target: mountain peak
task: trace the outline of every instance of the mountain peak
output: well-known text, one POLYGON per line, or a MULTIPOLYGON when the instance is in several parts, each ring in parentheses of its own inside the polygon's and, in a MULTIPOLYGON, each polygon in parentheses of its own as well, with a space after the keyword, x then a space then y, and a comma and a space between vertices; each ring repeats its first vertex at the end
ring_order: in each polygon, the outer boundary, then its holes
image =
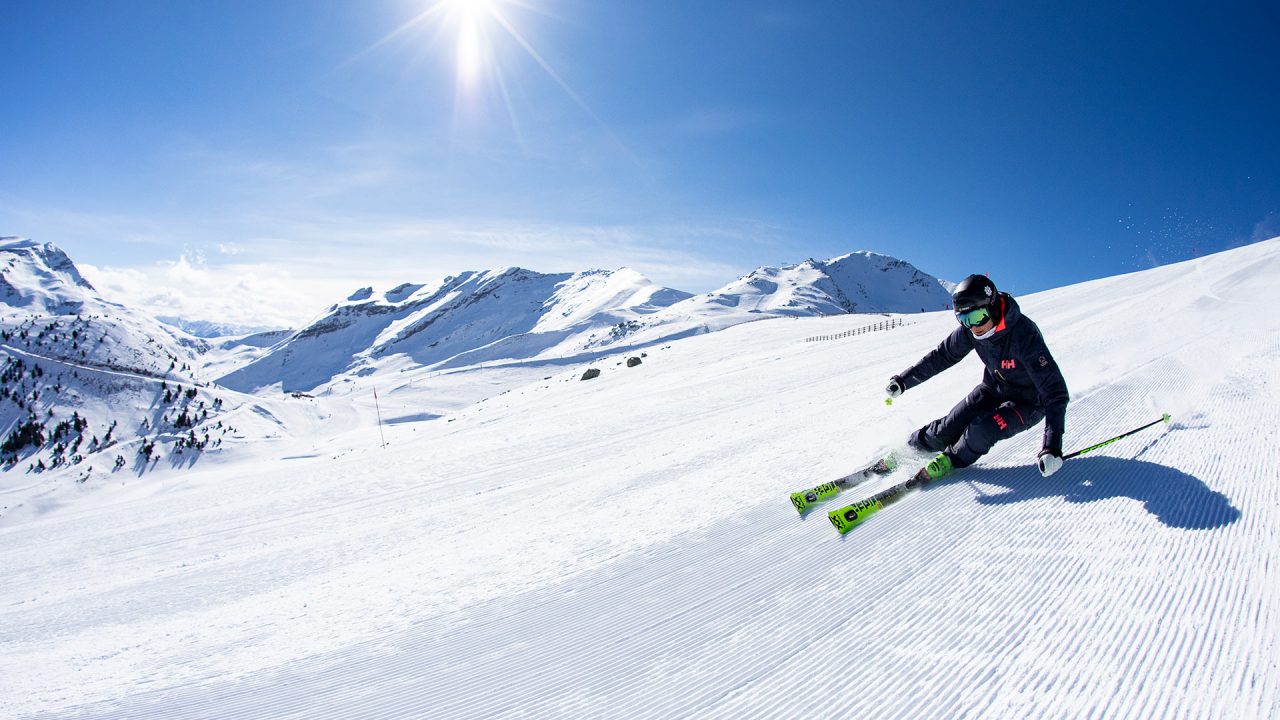
POLYGON ((407 358, 418 366, 449 366, 493 360, 526 359, 607 334, 609 329, 692 296, 656 285, 635 270, 591 270, 574 273, 545 274, 517 266, 481 271, 465 271, 434 286, 404 283, 382 294, 364 287, 269 353, 221 378, 220 383, 236 389, 252 390, 280 383, 284 389, 309 391, 345 373, 366 373, 407 358))
POLYGON ((951 297, 941 281, 892 256, 866 251, 856 251, 824 261, 810 258, 794 265, 758 268, 747 275, 693 302, 754 313, 796 316, 887 312, 906 313, 946 309, 951 297))
POLYGON ((92 285, 83 277, 67 254, 53 243, 41 243, 21 237, 0 238, 0 301, 11 306, 27 308, 52 314, 69 314, 75 312, 96 292, 92 285))

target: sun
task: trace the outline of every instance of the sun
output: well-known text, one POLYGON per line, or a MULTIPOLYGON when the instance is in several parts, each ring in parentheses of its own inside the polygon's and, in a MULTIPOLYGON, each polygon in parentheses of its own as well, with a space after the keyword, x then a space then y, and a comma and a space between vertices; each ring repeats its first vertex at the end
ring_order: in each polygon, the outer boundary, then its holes
POLYGON ((449 22, 456 27, 456 70, 459 87, 465 89, 472 89, 479 85, 492 62, 492 50, 490 36, 493 26, 502 21, 501 0, 443 0, 441 9, 449 22))
POLYGON ((522 24, 533 15, 557 18, 550 8, 557 0, 408 0, 420 11, 406 22, 350 59, 349 63, 399 41, 429 50, 433 54, 444 46, 450 50, 456 81, 454 104, 455 122, 465 119, 470 124, 484 116, 489 108, 503 106, 514 131, 520 136, 520 125, 502 66, 531 60, 566 96, 599 125, 621 146, 621 142, 584 100, 537 49, 522 24))

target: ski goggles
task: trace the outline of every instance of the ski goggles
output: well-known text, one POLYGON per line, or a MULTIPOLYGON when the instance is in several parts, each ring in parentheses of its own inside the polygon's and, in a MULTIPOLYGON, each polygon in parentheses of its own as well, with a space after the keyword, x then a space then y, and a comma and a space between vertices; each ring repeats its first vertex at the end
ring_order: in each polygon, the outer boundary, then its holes
POLYGON ((969 328, 980 326, 987 322, 991 319, 991 313, 990 308, 985 306, 967 311, 957 311, 956 316, 958 320, 964 327, 969 328))

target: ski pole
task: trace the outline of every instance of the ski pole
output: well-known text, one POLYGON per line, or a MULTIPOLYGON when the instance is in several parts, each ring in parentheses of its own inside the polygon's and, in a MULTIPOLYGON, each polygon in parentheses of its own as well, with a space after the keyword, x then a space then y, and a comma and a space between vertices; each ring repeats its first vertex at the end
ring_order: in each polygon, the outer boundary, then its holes
POLYGON ((1063 456, 1064 460, 1076 457, 1108 445, 1158 424, 1162 422, 1169 423, 1171 419, 1170 414, 1164 413, 1162 418, 1120 435, 1105 441, 1081 450, 1076 451, 1067 455, 1063 456))

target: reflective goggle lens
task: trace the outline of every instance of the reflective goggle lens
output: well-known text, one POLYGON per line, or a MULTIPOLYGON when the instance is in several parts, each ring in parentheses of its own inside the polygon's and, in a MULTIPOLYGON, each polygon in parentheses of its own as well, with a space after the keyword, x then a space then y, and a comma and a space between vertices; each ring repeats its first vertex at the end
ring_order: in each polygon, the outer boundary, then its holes
POLYGON ((960 323, 966 327, 974 327, 979 326, 985 323, 992 317, 989 308, 985 307, 981 307, 970 311, 957 313, 957 317, 960 323))

